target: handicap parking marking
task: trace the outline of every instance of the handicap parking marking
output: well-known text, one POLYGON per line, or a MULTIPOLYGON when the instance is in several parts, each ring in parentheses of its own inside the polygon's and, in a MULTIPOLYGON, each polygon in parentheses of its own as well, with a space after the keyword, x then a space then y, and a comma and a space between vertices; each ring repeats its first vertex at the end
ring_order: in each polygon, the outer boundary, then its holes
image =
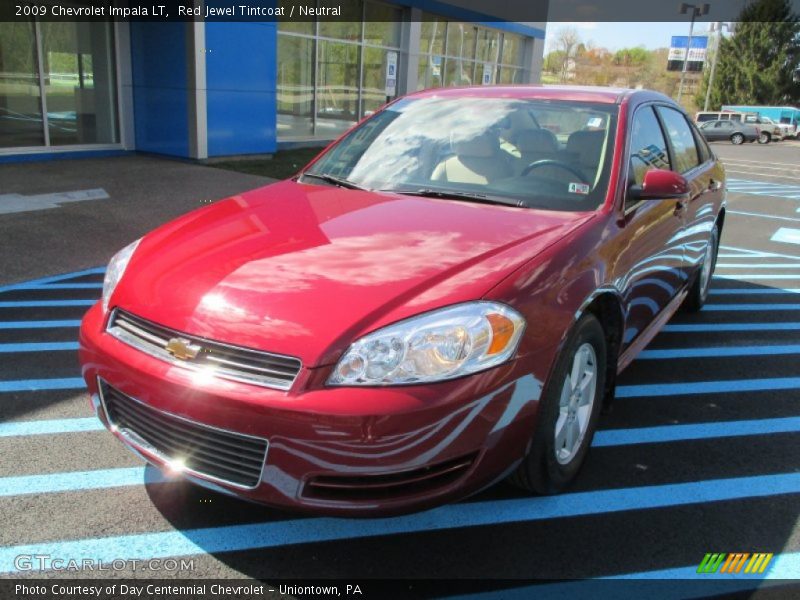
POLYGON ((20 571, 16 559, 19 555, 34 554, 61 557, 91 556, 107 563, 117 560, 140 560, 283 547, 301 544, 360 539, 382 536, 469 528, 623 512, 800 493, 800 473, 779 473, 775 474, 659 485, 567 493, 559 495, 450 504, 415 514, 389 518, 351 519, 320 517, 157 532, 141 532, 108 537, 75 539, 0 547, 0 573, 15 573, 20 571))
POLYGON ((800 200, 800 184, 788 183, 790 184, 757 181, 743 180, 731 178, 727 180, 726 189, 730 192, 784 198, 792 200, 800 200))
POLYGON ((776 232, 771 238, 771 241, 794 244, 800 244, 800 229, 781 227, 776 232))
MULTIPOLYGON (((112 538, 105 529, 88 530, 80 524, 48 537, 46 525, 38 532, 35 544, 21 531, 0 550, 0 568, 29 548, 65 557, 85 555, 152 558, 191 555, 213 555, 240 550, 265 551, 300 544, 316 544, 390 536, 395 545, 415 544, 405 535, 420 535, 427 531, 470 531, 481 540, 481 526, 515 524, 521 527, 551 519, 562 519, 564 528, 574 528, 577 516, 596 519, 579 527, 604 527, 612 513, 627 513, 634 519, 641 510, 666 511, 665 520, 673 508, 693 504, 711 509, 719 502, 749 502, 756 498, 800 497, 800 473, 792 472, 791 453, 781 450, 800 435, 800 410, 752 414, 727 412, 724 419, 700 414, 672 422, 647 416, 634 425, 618 419, 613 428, 599 428, 593 441, 602 462, 615 460, 625 446, 636 452, 681 450, 691 444, 773 443, 787 460, 778 473, 752 465, 746 457, 722 474, 702 473, 686 483, 678 467, 646 485, 623 482, 597 490, 572 492, 549 498, 479 498, 400 518, 359 520, 310 518, 248 523, 234 520, 219 526, 197 513, 194 527, 181 526, 165 515, 169 530, 133 529, 133 523, 149 523, 138 516, 163 509, 156 501, 132 509, 132 524, 112 538)), ((679 371, 668 377, 651 376, 646 385, 630 385, 641 380, 622 379, 618 387, 619 415, 638 406, 658 406, 676 396, 677 402, 736 402, 745 397, 757 406, 770 405, 800 387, 800 379, 793 372, 760 374, 731 381, 713 369, 715 364, 740 365, 758 356, 775 356, 777 360, 794 360, 800 346, 789 336, 769 340, 770 333, 743 341, 736 332, 800 331, 796 294, 800 293, 800 256, 721 245, 719 268, 706 310, 724 322, 674 322, 666 326, 662 343, 645 350, 637 360, 639 371, 689 357, 710 366, 704 381, 691 381, 679 371), (731 332, 730 339, 704 341, 706 332, 731 332), (756 309, 775 315, 777 322, 757 323, 756 309), (749 277, 779 280, 746 288, 749 277), (682 334, 677 345, 688 344, 687 348, 676 348, 674 333, 682 334)), ((73 464, 71 471, 52 472, 47 463, 37 472, 19 472, 0 478, 0 495, 11 509, 34 493, 40 498, 68 493, 79 503, 88 492, 107 503, 124 492, 153 494, 149 485, 170 483, 156 468, 112 461, 98 466, 83 461, 73 464)), ((29 303, 10 321, 0 321, 0 331, 5 337, 0 353, 75 352, 78 319, 55 319, 60 304, 44 305, 34 319, 24 321, 29 303)), ((0 440, 8 444, 22 445, 35 456, 39 447, 79 442, 91 445, 108 434, 97 417, 61 413, 48 418, 0 423, 0 440)), ((0 288, 0 302, 33 303, 78 300, 85 306, 96 301, 100 291, 103 269, 93 269, 0 288), (38 301, 39 289, 65 290, 38 301)), ((0 382, 0 391, 14 391, 24 402, 40 389, 86 389, 82 378, 49 379, 46 370, 27 372, 31 378, 0 382)), ((657 573, 684 562, 661 562, 654 556, 653 560, 628 571, 657 573)), ((587 576, 615 572, 599 557, 585 568, 587 576)), ((246 572, 254 578, 264 573, 246 572)), ((0 393, 0 408, 6 396, 0 393)))

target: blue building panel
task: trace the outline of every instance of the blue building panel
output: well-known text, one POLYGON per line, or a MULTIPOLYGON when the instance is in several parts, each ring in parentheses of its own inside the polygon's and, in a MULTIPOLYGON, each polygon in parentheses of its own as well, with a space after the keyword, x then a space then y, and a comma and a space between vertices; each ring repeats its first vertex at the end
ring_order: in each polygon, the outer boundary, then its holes
POLYGON ((132 75, 136 150, 183 157, 189 157, 188 91, 187 86, 187 23, 149 23, 132 22, 130 26, 132 75))
POLYGON ((277 62, 277 28, 274 23, 254 22, 207 22, 205 27, 206 43, 207 133, 209 157, 243 154, 274 153, 277 148, 276 130, 277 110, 276 100, 277 62))

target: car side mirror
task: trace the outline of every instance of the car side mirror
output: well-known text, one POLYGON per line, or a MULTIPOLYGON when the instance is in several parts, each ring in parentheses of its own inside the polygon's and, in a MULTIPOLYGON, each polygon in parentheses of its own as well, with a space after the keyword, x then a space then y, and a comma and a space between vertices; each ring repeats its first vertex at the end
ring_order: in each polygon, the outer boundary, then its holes
POLYGON ((677 199, 684 198, 689 195, 689 185, 686 179, 681 175, 673 171, 662 169, 653 169, 646 172, 642 185, 631 185, 628 190, 628 197, 632 200, 654 200, 677 199))

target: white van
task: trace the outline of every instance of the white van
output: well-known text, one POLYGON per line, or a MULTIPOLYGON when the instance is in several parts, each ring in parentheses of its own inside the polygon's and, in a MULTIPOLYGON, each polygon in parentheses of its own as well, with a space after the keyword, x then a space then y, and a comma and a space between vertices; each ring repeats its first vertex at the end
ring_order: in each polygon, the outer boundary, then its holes
POLYGON ((729 120, 741 122, 747 117, 751 116, 757 118, 758 118, 758 113, 745 113, 730 111, 722 111, 714 112, 702 111, 695 114, 695 123, 700 123, 715 120, 729 120))

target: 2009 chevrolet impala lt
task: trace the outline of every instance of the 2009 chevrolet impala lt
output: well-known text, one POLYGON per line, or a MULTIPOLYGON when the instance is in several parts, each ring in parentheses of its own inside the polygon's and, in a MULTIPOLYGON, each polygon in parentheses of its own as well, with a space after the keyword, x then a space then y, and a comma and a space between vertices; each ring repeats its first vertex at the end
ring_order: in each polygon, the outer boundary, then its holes
POLYGON ((602 406, 613 400, 615 379, 680 306, 697 311, 706 300, 724 219, 724 170, 683 110, 665 96, 649 91, 522 86, 430 90, 396 100, 345 134, 294 178, 226 199, 171 221, 121 250, 107 268, 102 299, 86 314, 81 327, 81 365, 98 416, 121 441, 154 465, 215 489, 266 504, 325 513, 365 515, 415 510, 471 494, 505 477, 538 494, 560 491, 575 477, 587 453, 602 406))

